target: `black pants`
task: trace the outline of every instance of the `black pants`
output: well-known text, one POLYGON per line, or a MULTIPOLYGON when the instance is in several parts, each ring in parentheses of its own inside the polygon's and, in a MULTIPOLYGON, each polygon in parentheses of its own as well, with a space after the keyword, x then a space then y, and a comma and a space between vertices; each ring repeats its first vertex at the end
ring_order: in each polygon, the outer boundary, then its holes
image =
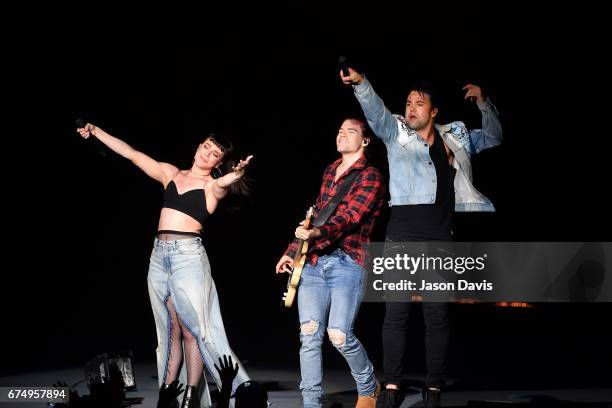
MULTIPOLYGON (((425 325, 425 342, 427 373, 426 386, 431 387, 439 387, 443 384, 445 372, 450 331, 450 327, 448 315, 449 303, 445 302, 422 302, 422 307, 425 325)), ((409 316, 413 302, 387 302, 383 328, 383 365, 385 382, 400 385, 403 372, 409 316)), ((391 235, 387 233, 386 242, 391 244, 396 242, 433 241, 430 239, 420 239, 400 234, 391 235)), ((447 242, 451 240, 449 235, 447 242)))
MULTIPOLYGON (((422 302, 425 325, 425 340, 427 371, 426 386, 437 387, 443 385, 443 379, 446 368, 446 361, 450 329, 448 317, 448 303, 432 302, 422 302)), ((407 330, 409 315, 413 303, 407 302, 387 302, 383 328, 383 361, 385 382, 400 385, 402 377, 406 348, 407 330)))

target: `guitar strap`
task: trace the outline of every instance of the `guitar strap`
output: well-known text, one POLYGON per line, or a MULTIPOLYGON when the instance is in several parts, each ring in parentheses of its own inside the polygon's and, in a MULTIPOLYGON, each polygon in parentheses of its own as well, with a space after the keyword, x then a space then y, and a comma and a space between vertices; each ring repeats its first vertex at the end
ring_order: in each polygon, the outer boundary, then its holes
POLYGON ((325 223, 333 213, 343 198, 347 193, 350 189, 354 183, 356 178, 362 172, 355 170, 349 175, 345 177, 342 185, 337 188, 336 193, 328 202, 326 206, 319 212, 313 223, 313 227, 319 227, 325 224, 325 223))

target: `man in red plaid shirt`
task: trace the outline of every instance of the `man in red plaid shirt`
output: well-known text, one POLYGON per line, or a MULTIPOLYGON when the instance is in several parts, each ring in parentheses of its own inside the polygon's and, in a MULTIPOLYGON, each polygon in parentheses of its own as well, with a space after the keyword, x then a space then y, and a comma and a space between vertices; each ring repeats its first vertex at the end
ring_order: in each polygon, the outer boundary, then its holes
MULTIPOLYGON (((384 200, 384 187, 381 173, 369 164, 364 154, 366 146, 370 143, 365 122, 359 119, 349 118, 342 123, 336 138, 337 150, 343 156, 326 168, 316 206, 314 217, 325 207, 352 172, 359 172, 354 182, 334 212, 322 226, 306 230, 301 222, 295 232, 296 238, 310 241, 307 265, 303 268, 298 294, 298 306, 301 328, 300 332, 301 346, 300 353, 301 385, 304 407, 321 407, 322 383, 322 365, 321 346, 326 330, 331 342, 347 361, 357 385, 358 397, 357 408, 374 407, 380 387, 374 376, 374 370, 365 350, 353 332, 353 326, 365 289, 366 277, 362 244, 369 242, 373 227, 384 200)), ((298 244, 294 241, 287 249, 276 266, 276 273, 289 272, 298 244)))

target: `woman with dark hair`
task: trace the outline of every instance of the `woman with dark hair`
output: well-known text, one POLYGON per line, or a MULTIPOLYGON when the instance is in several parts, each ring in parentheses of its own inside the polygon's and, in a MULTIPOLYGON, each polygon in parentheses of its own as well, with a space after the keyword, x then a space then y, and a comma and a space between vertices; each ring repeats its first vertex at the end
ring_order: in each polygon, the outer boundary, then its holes
MULTIPOLYGON (((232 356, 234 361, 239 361, 229 346, 220 312, 216 289, 211 274, 210 266, 200 235, 205 221, 216 209, 219 203, 230 190, 237 192, 244 191, 244 170, 253 156, 241 160, 224 176, 219 167, 229 159, 233 146, 230 141, 217 135, 210 135, 199 145, 195 154, 192 167, 188 170, 180 170, 172 164, 158 162, 90 123, 77 130, 82 137, 87 138, 92 135, 114 152, 130 160, 150 177, 161 183, 165 187, 163 207, 160 216, 148 273, 148 288, 156 325, 158 343, 157 360, 160 395, 158 407, 178 407, 176 396, 180 395, 181 388, 178 381, 187 384, 182 403, 183 408, 211 406, 210 395, 203 371, 205 366, 220 389, 222 383, 213 364, 223 355, 232 356)), ((240 384, 250 379, 241 365, 232 386, 233 391, 240 384)))

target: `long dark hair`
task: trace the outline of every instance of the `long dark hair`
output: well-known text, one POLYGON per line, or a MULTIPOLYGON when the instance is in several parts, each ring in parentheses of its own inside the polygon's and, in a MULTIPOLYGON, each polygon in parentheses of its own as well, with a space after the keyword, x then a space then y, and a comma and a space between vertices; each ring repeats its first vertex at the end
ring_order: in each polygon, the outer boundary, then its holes
MULTIPOLYGON (((237 162, 235 158, 233 158, 234 146, 231 140, 224 135, 217 133, 212 133, 207 136, 205 140, 209 140, 217 146, 223 153, 223 159, 222 164, 219 169, 214 169, 211 174, 214 178, 218 178, 232 171, 234 166, 237 162)), ((254 187, 254 180, 246 175, 246 173, 242 177, 228 187, 228 193, 239 195, 247 198, 251 198, 254 187)))

